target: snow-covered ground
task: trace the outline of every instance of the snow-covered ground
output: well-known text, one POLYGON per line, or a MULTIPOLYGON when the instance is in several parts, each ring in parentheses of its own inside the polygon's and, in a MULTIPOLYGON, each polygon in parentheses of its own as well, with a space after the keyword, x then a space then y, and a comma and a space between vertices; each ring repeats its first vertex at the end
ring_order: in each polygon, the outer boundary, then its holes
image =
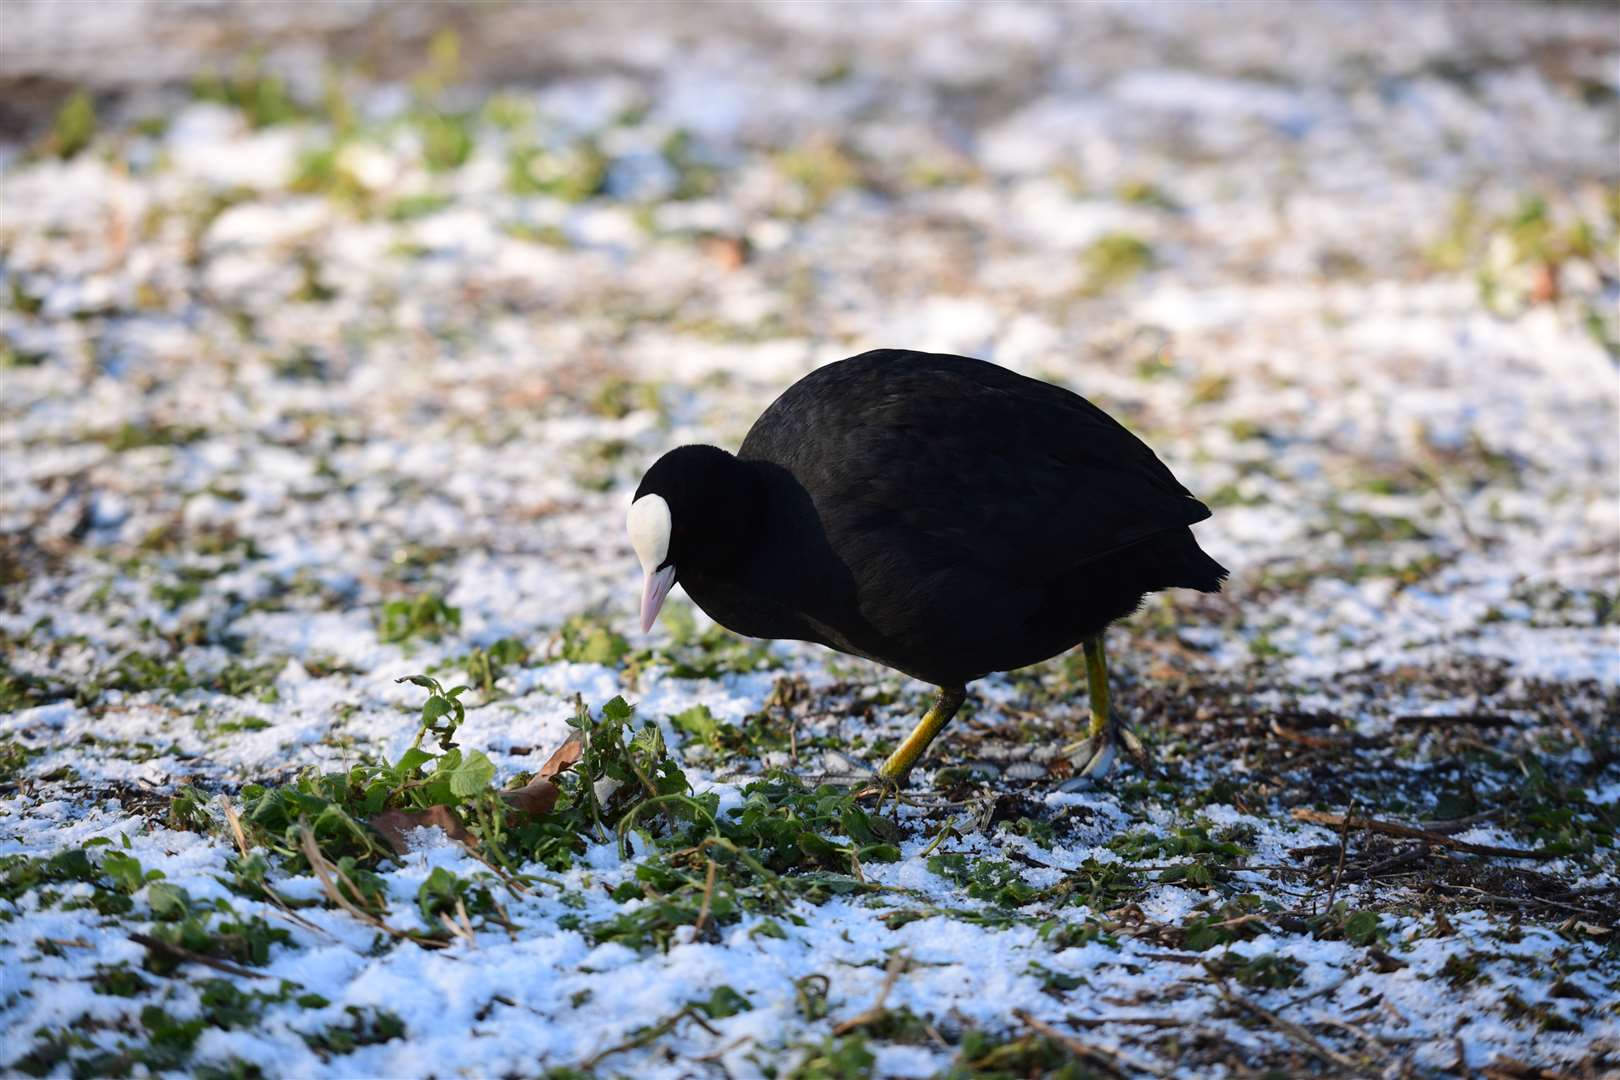
POLYGON ((1620 26, 1602 5, 1162 4, 431 8, 367 9, 108 3, 106 22, 70 29, 44 4, 15 4, 0 76, 80 80, 95 90, 0 152, 0 1069, 21 1073, 346 1076, 1039 1075, 1074 1062, 1103 1075, 1297 1073, 1612 1075, 1620 1066, 1620 776, 1613 725, 1620 708, 1620 26), (1070 659, 983 681, 898 806, 849 793, 927 704, 929 687, 810 646, 739 644, 681 604, 649 635, 634 632, 639 573, 621 526, 639 472, 667 447, 700 440, 733 447, 771 397, 814 366, 880 345, 967 352, 1075 388, 1130 424, 1216 512, 1198 537, 1234 574, 1224 595, 1159 597, 1110 634, 1118 708, 1149 740, 1154 762, 1085 786, 1058 752, 1085 727, 1084 675, 1070 659), (617 695, 662 736, 588 754, 548 816, 501 815, 495 787, 518 787, 568 738, 581 707, 610 727, 617 695), (455 787, 375 771, 412 747, 427 690, 404 675, 467 684, 455 787), (398 856, 369 827, 386 807, 454 804, 471 847, 428 828, 398 856), (643 796, 627 762, 663 770, 662 802, 643 796), (369 77, 335 61, 395 41, 369 77))

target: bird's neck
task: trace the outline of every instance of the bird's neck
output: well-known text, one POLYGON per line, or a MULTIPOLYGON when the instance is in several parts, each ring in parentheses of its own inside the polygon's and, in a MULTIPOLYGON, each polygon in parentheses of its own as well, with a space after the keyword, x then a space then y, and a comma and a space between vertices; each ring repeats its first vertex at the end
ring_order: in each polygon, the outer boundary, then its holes
POLYGON ((703 542, 696 546, 693 572, 704 577, 724 576, 753 553, 769 523, 769 495, 766 483, 751 463, 732 458, 724 477, 709 485, 703 507, 703 542))

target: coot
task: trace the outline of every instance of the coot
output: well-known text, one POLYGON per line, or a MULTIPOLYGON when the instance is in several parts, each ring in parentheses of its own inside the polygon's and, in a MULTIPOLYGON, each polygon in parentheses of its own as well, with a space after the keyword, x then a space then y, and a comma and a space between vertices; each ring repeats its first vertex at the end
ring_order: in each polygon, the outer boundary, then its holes
POLYGON ((992 672, 1016 669, 1084 645, 1092 716, 1083 770, 1100 776, 1113 760, 1118 732, 1109 710, 1103 632, 1110 623, 1135 611, 1147 593, 1176 586, 1216 592, 1227 570, 1200 549, 1188 527, 1210 515, 1147 446, 1096 406, 1068 390, 963 356, 879 349, 824 366, 791 385, 756 421, 736 455, 712 446, 688 445, 667 452, 644 474, 628 513, 629 536, 646 576, 641 605, 641 627, 649 629, 675 582, 715 621, 740 635, 810 641, 881 663, 939 687, 938 700, 880 770, 887 780, 900 781, 964 701, 966 683, 992 672))

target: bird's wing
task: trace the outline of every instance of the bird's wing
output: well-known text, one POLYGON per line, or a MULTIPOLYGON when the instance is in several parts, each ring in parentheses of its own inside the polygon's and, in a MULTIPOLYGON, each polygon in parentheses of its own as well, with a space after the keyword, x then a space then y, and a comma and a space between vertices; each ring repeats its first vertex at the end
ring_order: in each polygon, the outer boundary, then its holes
POLYGON ((865 354, 814 372, 767 411, 743 445, 743 456, 767 456, 792 469, 813 495, 830 537, 844 549, 883 559, 900 546, 913 573, 968 569, 1008 582, 1034 585, 1146 538, 1208 518, 1210 511, 1181 485, 1146 445, 1097 407, 1074 393, 977 361, 926 353, 865 354))

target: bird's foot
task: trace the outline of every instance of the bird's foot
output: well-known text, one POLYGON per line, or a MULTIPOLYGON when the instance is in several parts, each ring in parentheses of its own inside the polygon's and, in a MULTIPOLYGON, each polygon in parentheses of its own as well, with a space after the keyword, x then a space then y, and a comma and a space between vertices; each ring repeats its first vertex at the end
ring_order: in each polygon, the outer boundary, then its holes
POLYGON ((862 760, 836 749, 830 749, 823 752, 818 761, 819 769, 813 774, 818 783, 831 783, 837 785, 847 785, 864 784, 879 776, 878 771, 862 760))
POLYGON ((819 760, 819 769, 801 775, 805 780, 818 785, 823 784, 851 788, 853 797, 859 800, 877 797, 880 806, 887 801, 901 802, 906 779, 905 775, 893 776, 839 750, 827 750, 819 760))
POLYGON ((1076 776, 1099 781, 1107 777, 1117 762, 1122 752, 1129 757, 1146 773, 1153 774, 1152 763, 1142 742, 1135 732, 1116 719, 1102 726, 1101 730, 1063 749, 1076 769, 1076 776))
POLYGON ((860 802, 869 799, 876 799, 876 808, 880 813, 884 805, 891 803, 896 807, 905 801, 904 792, 906 776, 892 777, 881 773, 876 774, 863 786, 853 793, 853 798, 860 802))
POLYGON ((1105 778, 1112 768, 1117 755, 1117 744, 1111 728, 1084 739, 1065 748, 1078 776, 1099 780, 1105 778))

